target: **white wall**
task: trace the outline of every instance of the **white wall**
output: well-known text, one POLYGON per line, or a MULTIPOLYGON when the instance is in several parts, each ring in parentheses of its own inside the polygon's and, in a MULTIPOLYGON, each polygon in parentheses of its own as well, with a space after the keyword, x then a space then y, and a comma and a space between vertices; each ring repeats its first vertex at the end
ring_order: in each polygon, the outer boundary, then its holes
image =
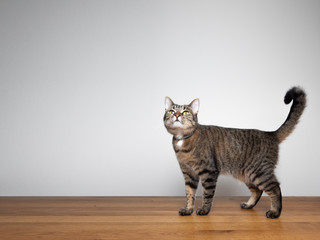
MULTIPOLYGON (((168 95, 178 103, 187 103, 199 96, 201 104, 199 116, 200 123, 242 128, 256 128, 266 130, 276 130, 287 117, 289 109, 283 102, 284 93, 293 85, 302 85, 308 93, 308 106, 296 130, 281 146, 280 159, 277 174, 281 182, 284 195, 320 195, 319 153, 320 89, 319 79, 320 73, 320 2, 307 0, 241 1, 147 1, 75 1, 22 1, 1 0, 0 6, 0 195, 103 195, 107 196, 150 195, 184 195, 183 179, 171 145, 171 137, 163 126, 164 97, 168 95)), ((218 184, 217 195, 250 195, 245 186, 229 177, 220 177, 218 184)))

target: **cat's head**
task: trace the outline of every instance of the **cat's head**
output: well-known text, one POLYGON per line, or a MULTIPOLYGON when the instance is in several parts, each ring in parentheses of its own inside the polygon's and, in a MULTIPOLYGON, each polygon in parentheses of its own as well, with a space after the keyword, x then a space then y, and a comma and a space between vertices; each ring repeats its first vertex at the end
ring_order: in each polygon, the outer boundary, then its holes
POLYGON ((198 124, 197 116, 199 109, 199 99, 194 100, 188 105, 181 105, 175 104, 169 97, 165 97, 165 107, 164 124, 168 131, 170 133, 179 138, 188 135, 194 131, 198 124))

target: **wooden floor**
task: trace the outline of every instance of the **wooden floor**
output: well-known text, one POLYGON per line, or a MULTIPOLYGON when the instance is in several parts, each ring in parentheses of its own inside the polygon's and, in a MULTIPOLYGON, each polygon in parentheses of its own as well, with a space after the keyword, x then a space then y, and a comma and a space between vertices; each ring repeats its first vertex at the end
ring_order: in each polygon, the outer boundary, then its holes
MULTIPOLYGON (((101 239, 146 240, 159 239, 163 240, 180 239, 229 239, 252 239, 256 240, 263 239, 286 239, 290 240, 301 239, 305 240, 309 239, 320 240, 320 197, 284 197, 283 202, 283 213, 279 219, 272 220, 265 217, 265 212, 269 206, 269 200, 264 196, 253 210, 244 210, 239 207, 240 203, 247 199, 242 197, 215 197, 214 207, 209 216, 199 216, 195 215, 183 217, 178 216, 177 210, 184 205, 184 198, 180 197, 0 197, 0 239, 3 240, 66 239, 80 240, 84 239, 97 240, 101 239)), ((200 204, 199 198, 196 205, 200 204)))

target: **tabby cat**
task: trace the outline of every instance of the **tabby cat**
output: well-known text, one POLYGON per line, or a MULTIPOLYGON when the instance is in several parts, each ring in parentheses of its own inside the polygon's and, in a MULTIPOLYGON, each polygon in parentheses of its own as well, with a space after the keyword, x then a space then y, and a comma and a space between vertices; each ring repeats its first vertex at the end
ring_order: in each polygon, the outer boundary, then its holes
POLYGON ((168 97, 165 98, 165 107, 164 124, 168 132, 174 136, 172 141, 174 150, 185 180, 185 187, 187 200, 186 207, 180 209, 179 213, 181 216, 192 215, 195 201, 195 195, 199 180, 201 180, 203 191, 203 195, 202 206, 195 212, 199 215, 206 215, 210 212, 216 187, 216 184, 219 174, 230 174, 245 183, 251 192, 251 196, 247 202, 240 203, 241 208, 246 209, 251 209, 256 205, 264 191, 271 198, 271 207, 266 213, 266 217, 271 218, 279 218, 282 208, 282 198, 279 183, 274 173, 278 158, 279 145, 293 130, 303 112, 306 105, 306 94, 300 87, 294 87, 286 93, 284 100, 285 104, 289 104, 293 100, 289 114, 286 120, 278 130, 269 132, 251 129, 240 129, 226 128, 215 126, 199 125, 197 116, 199 109, 199 99, 195 99, 188 105, 180 105, 176 104, 168 97))

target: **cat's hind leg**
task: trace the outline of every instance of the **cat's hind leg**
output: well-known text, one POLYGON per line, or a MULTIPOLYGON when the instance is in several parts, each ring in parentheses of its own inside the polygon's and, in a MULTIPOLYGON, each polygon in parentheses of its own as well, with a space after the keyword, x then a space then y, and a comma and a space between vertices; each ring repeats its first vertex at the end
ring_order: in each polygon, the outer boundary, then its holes
POLYGON ((278 182, 270 182, 269 184, 264 187, 264 191, 268 194, 271 200, 271 208, 266 213, 266 217, 268 218, 272 218, 272 219, 280 217, 280 216, 282 209, 282 196, 280 187, 278 182))
POLYGON ((280 187, 278 182, 274 174, 270 174, 268 175, 266 174, 256 179, 255 183, 258 188, 266 193, 270 197, 271 201, 271 205, 270 209, 266 213, 266 217, 269 218, 277 218, 280 216, 282 209, 282 196, 280 187))
POLYGON ((263 191, 258 188, 252 184, 247 184, 247 186, 251 192, 251 196, 247 202, 244 202, 240 204, 241 208, 246 209, 252 209, 257 203, 260 199, 263 192, 263 191))

